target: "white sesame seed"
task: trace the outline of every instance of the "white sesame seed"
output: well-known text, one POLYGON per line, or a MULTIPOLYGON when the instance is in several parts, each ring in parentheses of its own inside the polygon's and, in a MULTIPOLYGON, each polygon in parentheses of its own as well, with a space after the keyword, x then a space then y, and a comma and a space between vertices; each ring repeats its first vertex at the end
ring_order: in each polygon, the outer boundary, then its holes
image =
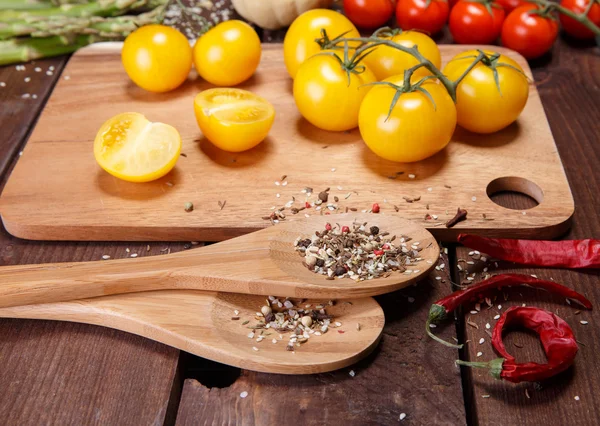
POLYGON ((527 213, 528 212, 524 211, 523 210, 522 215, 526 215, 527 213))
POLYGON ((480 357, 484 354, 481 352, 477 352, 476 356, 479 357, 480 357))
POLYGON ((500 310, 502 309, 502 305, 498 305, 497 309, 498 307, 498 310, 500 310))
POLYGON ((248 396, 248 392, 246 391, 244 391, 240 393, 240 397, 242 398, 246 398, 248 396))
POLYGON ((483 339, 482 337, 479 341, 479 344, 483 344, 485 341, 484 337, 483 339))
POLYGON ((35 70, 33 71, 37 72, 41 72, 43 70, 39 67, 37 67, 33 69, 35 70))
POLYGON ((575 396, 574 398, 577 402, 578 400, 579 402, 580 398, 579 396, 575 396))
POLYGON ((53 66, 49 66, 49 68, 47 68, 51 71, 54 71, 55 69, 55 67, 53 66))
POLYGON ((70 76, 66 75, 65 77, 64 75, 64 80, 70 80, 70 76))
POLYGON ((280 198, 281 195, 278 193, 276 195, 277 198, 280 198))
POLYGON ((433 188, 431 187, 427 188, 428 193, 429 192, 432 192, 433 188))
POLYGON ((252 347, 252 348, 254 351, 258 351, 260 350, 256 347, 252 347))
POLYGON ((482 398, 490 398, 490 395, 488 394, 484 395, 482 395, 482 398))
POLYGON ((475 310, 471 310, 470 313, 474 315, 479 313, 479 311, 475 310))
POLYGON ((579 322, 583 325, 587 325, 588 323, 588 321, 582 320, 579 322))
POLYGON ((440 276, 436 276, 435 279, 439 281, 440 280, 443 278, 440 276))
POLYGON ((26 99, 30 98, 30 94, 28 93, 26 93, 22 95, 21 98, 26 99))
POLYGON ((24 82, 27 83, 31 81, 31 78, 30 77, 26 77, 25 79, 24 77, 24 82))
POLYGON ((414 174, 408 174, 408 178, 411 179, 415 179, 416 177, 416 175, 414 174))
POLYGON ((336 171, 336 168, 332 168, 331 171, 334 172, 336 171))
POLYGON ((432 328, 436 328, 436 324, 431 324, 430 322, 429 327, 432 328))
POLYGON ((6 87, 6 83, 4 82, 0 82, 0 87, 6 87))
POLYGON ((104 255, 103 254, 102 259, 107 260, 111 258, 109 255, 104 255))
POLYGON ((277 342, 277 341, 274 337, 272 340, 273 345, 274 344, 278 343, 277 342))
POLYGON ((494 316, 494 320, 498 320, 500 317, 499 313, 498 315, 494 316))
POLYGON ((488 323, 486 323, 485 327, 486 329, 490 329, 491 327, 492 326, 488 323))
POLYGON ((532 277, 537 279, 538 278, 537 275, 533 274, 531 274, 532 277))
POLYGON ((288 182, 286 181, 284 181, 284 183, 283 181, 281 185, 283 186, 287 186, 288 182))
POLYGON ((46 75, 51 76, 53 75, 53 72, 49 71, 48 72, 47 70, 46 75))
POLYGON ((246 336, 251 339, 253 338, 255 333, 252 331, 246 336))
POLYGON ((474 202, 477 200, 476 196, 474 196, 470 199, 474 202))
POLYGON ((401 421, 405 419, 407 415, 405 413, 401 413, 399 417, 400 422, 401 421))
POLYGON ((31 97, 33 98, 31 99, 36 99, 39 97, 35 94, 34 93, 31 97))
POLYGON ((277 186, 281 185, 280 184, 280 182, 279 181, 275 181, 274 185, 275 184, 277 186))

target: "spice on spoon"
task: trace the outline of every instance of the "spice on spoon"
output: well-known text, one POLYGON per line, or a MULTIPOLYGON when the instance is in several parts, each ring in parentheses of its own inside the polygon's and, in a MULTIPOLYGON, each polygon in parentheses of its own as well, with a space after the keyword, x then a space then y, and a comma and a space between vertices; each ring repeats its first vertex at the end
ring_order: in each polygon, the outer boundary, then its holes
POLYGON ((600 268, 600 240, 591 239, 554 241, 534 240, 505 239, 488 238, 460 233, 456 241, 475 250, 485 253, 495 258, 520 264, 574 269, 583 268, 600 268))
POLYGON ((429 336, 435 340, 447 346, 460 349, 463 345, 456 345, 445 341, 434 335, 430 329, 430 325, 438 322, 446 318, 448 314, 466 302, 482 299, 488 292, 506 287, 522 285, 545 290, 564 297, 568 300, 572 300, 577 302, 587 309, 592 309, 592 304, 586 297, 567 287, 552 281, 540 280, 529 275, 517 274, 502 274, 490 278, 468 288, 454 292, 438 301, 431 306, 426 324, 426 331, 429 336))
POLYGON ((535 382, 549 378, 569 368, 573 363, 578 350, 578 346, 572 330, 566 322, 555 314, 542 309, 531 307, 514 307, 506 310, 495 326, 492 338, 492 345, 501 357, 488 362, 468 362, 457 359, 456 364, 464 366, 489 369, 491 375, 497 379, 503 379, 515 383, 519 383, 523 381, 535 382), (512 326, 520 326, 534 331, 538 334, 547 358, 547 364, 542 364, 531 362, 517 363, 514 357, 508 353, 502 339, 502 334, 505 329, 512 326))
POLYGON ((322 275, 326 275, 328 279, 343 278, 347 277, 356 281, 360 281, 387 276, 394 271, 398 271, 406 273, 419 273, 418 269, 408 269, 421 260, 419 243, 406 236, 390 237, 388 232, 383 232, 376 226, 368 226, 366 222, 361 224, 354 223, 350 226, 345 226, 326 224, 324 231, 318 231, 310 238, 297 238, 294 244, 295 248, 304 258, 304 265, 311 271, 322 275))

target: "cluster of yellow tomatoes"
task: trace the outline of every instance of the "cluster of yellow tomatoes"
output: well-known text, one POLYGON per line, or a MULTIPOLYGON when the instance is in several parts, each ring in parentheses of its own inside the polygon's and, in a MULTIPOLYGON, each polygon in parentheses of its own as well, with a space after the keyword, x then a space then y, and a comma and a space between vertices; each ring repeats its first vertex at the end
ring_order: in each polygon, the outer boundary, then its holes
MULTIPOLYGON (((474 66, 456 88, 456 105, 445 87, 436 78, 428 78, 420 84, 421 90, 398 92, 404 86, 404 72, 418 64, 416 57, 390 46, 377 46, 368 52, 355 68, 358 72, 348 72, 341 62, 344 58, 343 50, 323 51, 315 40, 321 38, 323 28, 331 39, 343 34, 350 46, 358 46, 351 40, 359 37, 358 31, 346 17, 334 11, 317 9, 305 13, 296 19, 289 29, 284 42, 284 58, 287 69, 294 82, 294 99, 301 114, 316 127, 331 131, 343 131, 358 127, 363 139, 370 149, 383 158, 398 162, 411 162, 423 160, 443 149, 450 141, 457 124, 472 132, 489 133, 501 130, 516 120, 526 104, 529 88, 527 78, 518 63, 501 54, 490 67, 481 61, 474 66)), ((438 69, 441 65, 441 56, 438 46, 431 38, 421 32, 403 31, 380 37, 409 48, 416 45, 420 53, 438 69)), ((453 81, 459 79, 480 53, 471 49, 456 56, 443 68, 443 74, 453 81)), ((411 84, 432 75, 426 68, 418 68, 412 75, 411 84)), ((493 52, 486 52, 487 57, 492 58, 493 52)))
MULTIPOLYGON (((447 88, 425 68, 417 68, 410 82, 417 85, 420 90, 403 90, 404 72, 419 64, 415 56, 390 46, 377 46, 367 52, 350 72, 345 62, 358 46, 358 40, 349 40, 345 55, 341 45, 324 51, 317 40, 325 34, 331 39, 338 37, 353 39, 361 37, 355 27, 346 17, 332 10, 316 9, 300 15, 289 28, 284 41, 283 52, 286 67, 293 80, 293 96, 299 111, 305 119, 320 129, 335 132, 358 128, 367 146, 378 155, 391 161, 404 162, 419 161, 438 152, 449 143, 457 124, 473 132, 488 133, 497 131, 511 124, 523 110, 528 96, 528 81, 519 65, 509 58, 487 52, 493 63, 472 63, 479 53, 475 50, 464 52, 454 57, 442 71, 453 82, 468 72, 455 88, 456 105, 447 88)), ((144 89, 155 92, 174 90, 186 81, 193 65, 201 78, 218 87, 200 92, 193 101, 198 125, 205 136, 221 149, 237 152, 253 148, 266 137, 273 123, 275 112, 269 101, 248 91, 232 88, 250 78, 258 66, 261 56, 261 43, 255 31, 246 23, 234 20, 219 24, 201 36, 192 48, 186 38, 177 30, 161 25, 149 25, 136 30, 125 41, 122 52, 122 63, 131 80, 144 89)), ((181 138, 175 129, 163 123, 151 123, 141 114, 124 112, 103 124, 95 140, 94 153, 99 164, 110 173, 125 180, 141 182, 161 177, 173 168, 181 151, 181 138)), ((431 38, 421 32, 405 31, 380 36, 407 48, 417 46, 420 53, 438 69, 442 66, 439 48, 431 38)))

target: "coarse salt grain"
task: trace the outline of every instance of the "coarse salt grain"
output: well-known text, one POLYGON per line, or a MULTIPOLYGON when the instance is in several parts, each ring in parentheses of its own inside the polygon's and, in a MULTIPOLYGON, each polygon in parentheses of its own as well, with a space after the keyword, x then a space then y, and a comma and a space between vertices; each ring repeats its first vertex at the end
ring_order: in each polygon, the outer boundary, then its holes
POLYGON ((479 344, 483 344, 485 341, 484 337, 483 339, 482 337, 479 341, 479 344))
POLYGON ((578 400, 579 402, 580 398, 579 396, 575 396, 574 398, 577 402, 578 400))
POLYGON ((477 352, 476 356, 479 357, 480 357, 484 354, 481 352, 477 352))
POLYGON ((355 377, 356 373, 355 374, 354 370, 350 370, 349 373, 349 374, 351 377, 355 377))
POLYGON ((498 310, 500 310, 502 309, 502 305, 498 305, 497 309, 498 307, 498 310))
POLYGON ((242 398, 246 398, 248 396, 248 392, 246 391, 244 391, 240 393, 240 397, 242 398))
POLYGON ((400 422, 401 421, 405 419, 407 415, 405 413, 401 413, 399 417, 400 422))

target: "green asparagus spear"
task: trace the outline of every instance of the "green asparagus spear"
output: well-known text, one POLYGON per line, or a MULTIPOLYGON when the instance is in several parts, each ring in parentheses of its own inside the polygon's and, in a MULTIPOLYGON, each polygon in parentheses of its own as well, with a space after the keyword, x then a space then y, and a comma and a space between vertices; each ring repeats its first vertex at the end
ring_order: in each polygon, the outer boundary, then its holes
POLYGON ((53 3, 49 0, 0 0, 0 10, 28 10, 45 9, 53 7, 53 3))
POLYGON ((6 41, 0 41, 0 65, 3 65, 20 62, 24 62, 44 57, 51 57, 74 52, 78 49, 94 42, 116 40, 112 37, 103 37, 95 35, 80 35, 73 37, 57 36, 45 38, 23 38, 13 39, 6 41))
POLYGON ((104 37, 124 38, 138 27, 154 23, 159 23, 165 6, 160 6, 148 12, 138 15, 107 18, 97 17, 71 17, 59 16, 51 18, 42 18, 5 22, 0 22, 0 40, 20 36, 43 37, 76 35, 81 34, 95 34, 104 37))
POLYGON ((155 1, 149 0, 97 0, 93 2, 82 4, 66 4, 56 7, 34 10, 0 10, 0 21, 22 20, 49 17, 63 16, 74 17, 84 17, 97 16, 106 17, 122 15, 131 10, 147 6, 151 3, 155 6, 157 2, 164 4, 168 0, 159 0, 155 1))

